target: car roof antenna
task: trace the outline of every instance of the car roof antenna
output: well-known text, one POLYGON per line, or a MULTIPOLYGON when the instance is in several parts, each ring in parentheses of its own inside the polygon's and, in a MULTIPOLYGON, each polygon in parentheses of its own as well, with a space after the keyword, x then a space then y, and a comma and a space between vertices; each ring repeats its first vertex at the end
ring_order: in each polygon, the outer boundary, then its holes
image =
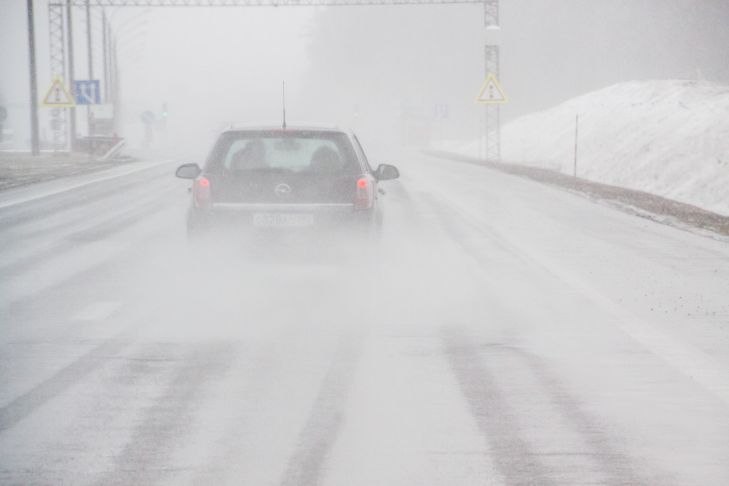
POLYGON ((285 88, 285 79, 282 83, 282 98, 283 114, 283 118, 282 129, 286 130, 287 126, 286 119, 285 88))

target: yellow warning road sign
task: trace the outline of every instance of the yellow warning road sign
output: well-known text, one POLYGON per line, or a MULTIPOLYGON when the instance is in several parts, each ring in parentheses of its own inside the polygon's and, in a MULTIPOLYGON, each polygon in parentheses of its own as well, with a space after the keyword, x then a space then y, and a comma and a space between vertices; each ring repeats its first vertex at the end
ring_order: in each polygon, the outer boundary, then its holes
POLYGON ((508 99, 505 94, 503 89, 494 74, 489 74, 484 83, 476 100, 477 103, 488 104, 503 104, 508 103, 508 99))
POLYGON ((49 89, 43 101, 43 106, 55 108, 74 107, 75 103, 73 97, 60 78, 56 78, 49 89))

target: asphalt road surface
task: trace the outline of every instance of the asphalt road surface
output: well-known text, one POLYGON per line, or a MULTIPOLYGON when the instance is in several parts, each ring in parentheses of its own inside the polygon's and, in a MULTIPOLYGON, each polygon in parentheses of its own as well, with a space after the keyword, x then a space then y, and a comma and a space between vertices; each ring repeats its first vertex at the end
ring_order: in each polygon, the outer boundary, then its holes
POLYGON ((303 248, 296 240, 237 256, 235 241, 220 251, 188 246, 183 232, 188 183, 173 178, 174 163, 148 163, 139 171, 119 170, 0 193, 0 484, 241 484, 260 485, 729 484, 729 244, 622 213, 574 194, 487 169, 411 153, 400 160, 401 180, 387 184, 387 215, 380 245, 364 256, 327 243, 303 248))

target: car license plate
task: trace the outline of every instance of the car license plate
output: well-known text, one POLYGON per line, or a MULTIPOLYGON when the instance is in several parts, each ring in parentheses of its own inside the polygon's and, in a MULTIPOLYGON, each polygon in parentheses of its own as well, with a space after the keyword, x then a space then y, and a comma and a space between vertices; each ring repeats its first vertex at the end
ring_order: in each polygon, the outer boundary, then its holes
POLYGON ((313 214, 299 213, 257 213, 253 215, 253 225, 257 227, 302 227, 312 225, 314 221, 313 214))

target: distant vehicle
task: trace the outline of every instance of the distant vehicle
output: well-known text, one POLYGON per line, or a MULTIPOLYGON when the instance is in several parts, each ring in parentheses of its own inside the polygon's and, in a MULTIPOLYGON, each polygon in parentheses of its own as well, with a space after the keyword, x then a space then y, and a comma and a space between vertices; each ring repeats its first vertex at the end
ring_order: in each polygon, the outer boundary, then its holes
POLYGON ((383 163, 373 170, 355 133, 334 128, 301 127, 276 127, 230 128, 222 132, 202 168, 195 164, 184 164, 177 169, 175 176, 193 180, 192 200, 187 219, 188 236, 193 238, 215 229, 240 229, 264 232, 345 229, 363 230, 368 234, 378 234, 382 220, 382 207, 378 202, 384 193, 378 186, 380 181, 399 178, 397 167, 383 163))

